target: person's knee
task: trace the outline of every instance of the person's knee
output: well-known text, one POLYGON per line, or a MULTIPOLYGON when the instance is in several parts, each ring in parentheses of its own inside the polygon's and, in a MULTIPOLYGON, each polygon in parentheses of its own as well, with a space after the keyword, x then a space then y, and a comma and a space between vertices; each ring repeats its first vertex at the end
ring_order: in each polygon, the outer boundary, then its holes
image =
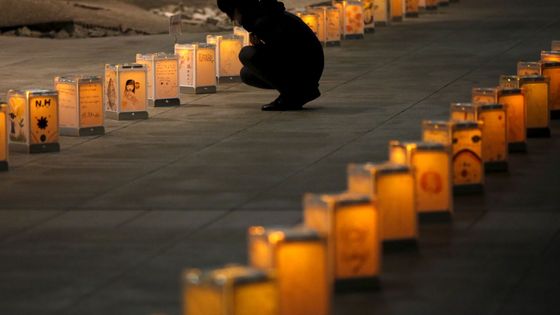
POLYGON ((251 85, 249 84, 252 80, 251 79, 253 76, 249 69, 246 67, 242 67, 240 73, 240 77, 242 82, 246 84, 251 85))
POLYGON ((239 58, 242 64, 245 65, 251 64, 255 57, 257 52, 255 47, 249 46, 245 46, 247 47, 242 48, 239 54, 239 58))

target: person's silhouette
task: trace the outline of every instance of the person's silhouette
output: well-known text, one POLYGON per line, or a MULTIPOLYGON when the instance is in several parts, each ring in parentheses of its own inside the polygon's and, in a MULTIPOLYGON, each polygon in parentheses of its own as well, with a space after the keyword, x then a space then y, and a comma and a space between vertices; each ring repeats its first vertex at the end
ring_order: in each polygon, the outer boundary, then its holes
POLYGON ((324 65, 324 56, 322 46, 313 32, 301 19, 285 10, 283 3, 276 0, 217 0, 219 8, 235 21, 251 33, 251 46, 244 47, 240 53, 239 58, 244 66, 240 74, 243 82, 252 86, 265 89, 277 89, 281 95, 271 103, 263 106, 262 110, 268 111, 279 110, 293 110, 300 109, 307 103, 319 97, 320 93, 318 88, 324 65))

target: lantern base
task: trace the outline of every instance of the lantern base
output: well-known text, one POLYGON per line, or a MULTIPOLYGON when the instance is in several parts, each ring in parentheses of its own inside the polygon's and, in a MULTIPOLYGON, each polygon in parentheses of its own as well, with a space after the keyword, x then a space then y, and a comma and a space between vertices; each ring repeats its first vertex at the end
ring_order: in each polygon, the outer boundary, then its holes
POLYGON ((65 136, 71 136, 76 137, 89 136, 104 135, 105 133, 105 129, 102 125, 98 127, 80 128, 66 128, 64 127, 60 128, 60 135, 65 136))
POLYGON ((150 118, 147 111, 140 111, 136 112, 106 112, 105 117, 109 119, 116 120, 141 120, 150 118))
POLYGON ((388 26, 388 23, 385 21, 378 21, 380 22, 375 22, 375 26, 378 27, 384 27, 388 26))
POLYGON ((0 172, 8 171, 9 169, 9 167, 8 162, 4 161, 0 161, 0 172))
POLYGON ((506 161, 493 161, 491 162, 485 162, 485 171, 486 173, 495 172, 507 172, 508 170, 508 162, 506 161))
POLYGON ((162 99, 152 100, 148 100, 149 105, 156 107, 171 107, 180 106, 180 99, 178 98, 172 98, 168 99, 162 99))
POLYGON ((454 195, 462 195, 471 194, 482 193, 484 190, 484 186, 481 184, 469 184, 467 185, 457 185, 453 187, 453 191, 454 195))
POLYGON ((549 138, 551 137, 551 133, 550 128, 546 127, 548 128, 528 128, 527 131, 527 137, 534 138, 549 138))
POLYGON ((343 35, 343 39, 346 40, 359 40, 364 38, 364 35, 362 34, 352 34, 348 35, 343 35))
POLYGON ((241 82, 241 77, 239 76, 226 76, 222 77, 219 77, 218 79, 218 83, 222 84, 225 83, 237 83, 241 82))
POLYGON ((560 120, 560 110, 551 110, 550 113, 550 119, 553 120, 560 120))
POLYGON ((401 16, 399 17, 392 17, 392 22, 401 22, 403 21, 403 17, 401 16))
POLYGON ((339 41, 328 41, 325 43, 326 47, 336 47, 341 46, 341 42, 339 41))
POLYGON ((358 291, 370 291, 377 290, 381 289, 380 281, 378 277, 362 277, 358 278, 346 279, 341 279, 335 280, 334 286, 335 292, 340 293, 346 293, 358 291))
POLYGON ((216 86, 206 86, 202 87, 181 87, 180 89, 181 93, 192 94, 211 94, 216 93, 216 86))
POLYGON ((438 7, 436 6, 426 6, 426 10, 434 11, 438 9, 438 7))
POLYGON ((438 4, 438 5, 444 7, 445 6, 449 6, 449 2, 441 2, 439 3, 438 4))
POLYGON ((408 12, 404 15, 408 18, 417 18, 419 17, 419 13, 417 12, 408 12))
POLYGON ((452 214, 449 210, 445 209, 447 210, 434 211, 426 212, 421 212, 419 213, 419 217, 420 223, 447 223, 451 221, 452 221, 452 214))
POLYGON ((418 241, 415 239, 404 239, 400 240, 387 240, 383 241, 383 252, 386 253, 391 252, 395 252, 409 250, 414 250, 418 249, 418 241))
POLYGON ((370 28, 365 28, 364 31, 366 33, 375 33, 375 28, 373 27, 368 27, 370 28))
POLYGON ((527 151, 527 144, 524 142, 517 142, 515 143, 509 143, 508 146, 508 151, 511 153, 526 153, 527 151))

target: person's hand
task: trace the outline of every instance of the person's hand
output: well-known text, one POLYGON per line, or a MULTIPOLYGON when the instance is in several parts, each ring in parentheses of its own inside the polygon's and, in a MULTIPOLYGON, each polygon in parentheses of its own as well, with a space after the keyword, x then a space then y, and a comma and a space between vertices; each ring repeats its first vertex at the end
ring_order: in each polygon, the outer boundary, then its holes
POLYGON ((259 39, 257 35, 253 33, 250 33, 249 40, 250 38, 250 42, 253 46, 257 46, 265 44, 264 43, 263 41, 259 39))

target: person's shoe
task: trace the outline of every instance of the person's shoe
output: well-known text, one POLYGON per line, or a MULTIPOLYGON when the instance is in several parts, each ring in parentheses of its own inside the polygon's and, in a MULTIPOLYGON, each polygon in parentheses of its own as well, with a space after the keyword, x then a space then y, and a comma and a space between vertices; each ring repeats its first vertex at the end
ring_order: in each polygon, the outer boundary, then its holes
POLYGON ((299 110, 307 103, 318 98, 321 94, 318 89, 316 89, 304 94, 291 95, 285 96, 286 95, 281 95, 274 101, 261 107, 263 111, 280 111, 299 110))

